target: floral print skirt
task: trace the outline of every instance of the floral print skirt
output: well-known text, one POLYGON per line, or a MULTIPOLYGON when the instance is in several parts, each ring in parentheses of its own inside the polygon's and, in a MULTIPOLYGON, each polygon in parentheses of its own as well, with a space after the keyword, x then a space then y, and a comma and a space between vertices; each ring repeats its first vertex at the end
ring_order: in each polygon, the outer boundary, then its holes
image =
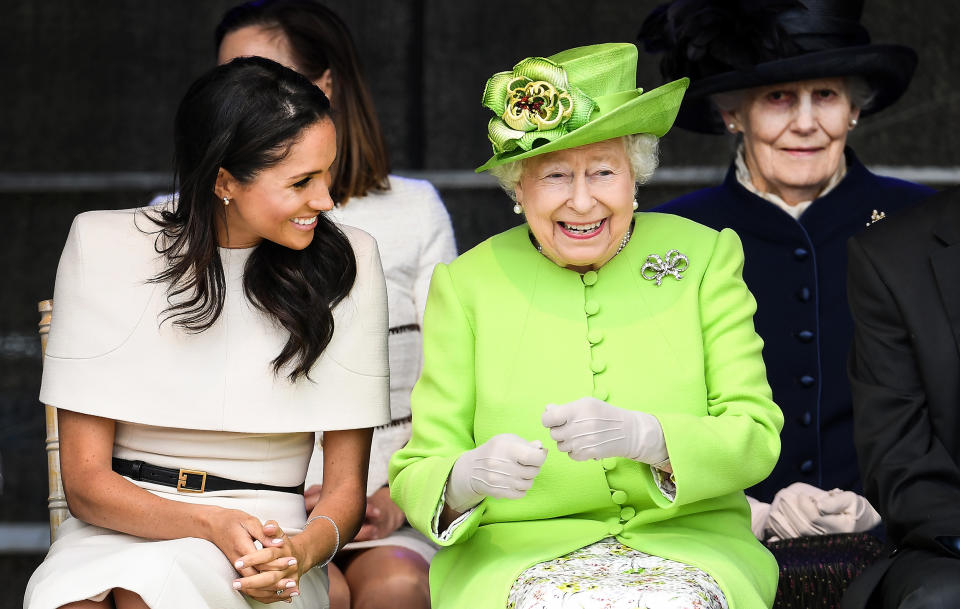
POLYGON ((660 557, 652 556, 623 545, 613 538, 607 538, 553 560, 537 564, 524 571, 515 582, 509 594, 507 609, 729 609, 726 600, 716 581, 708 574, 695 567, 660 557))

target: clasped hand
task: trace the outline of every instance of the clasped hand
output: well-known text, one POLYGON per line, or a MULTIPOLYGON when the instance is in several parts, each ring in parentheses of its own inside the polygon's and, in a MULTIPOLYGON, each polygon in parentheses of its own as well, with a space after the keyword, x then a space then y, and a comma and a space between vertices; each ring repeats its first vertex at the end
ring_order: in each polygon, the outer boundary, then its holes
POLYGON ((569 454, 572 459, 580 461, 610 457, 623 457, 650 464, 658 463, 667 459, 667 451, 661 426, 657 418, 644 412, 621 409, 593 397, 584 397, 569 403, 560 405, 548 404, 540 420, 550 431, 551 438, 557 442, 558 449, 569 454))
MULTIPOLYGON (((621 409, 596 398, 586 397, 561 405, 548 404, 541 420, 560 450, 569 454, 572 459, 579 461, 609 457, 624 457, 651 464, 659 463, 668 457, 661 425, 655 417, 646 413, 621 409)), ((501 434, 491 438, 480 446, 463 454, 455 463, 448 478, 445 505, 456 512, 463 512, 477 504, 485 497, 517 499, 524 496, 531 487, 545 460, 547 452, 539 441, 528 441, 514 434, 501 434)))
POLYGON ((229 510, 220 518, 216 519, 216 526, 211 539, 233 564, 240 576, 232 582, 235 589, 263 603, 270 603, 281 600, 289 603, 291 598, 299 595, 299 580, 306 568, 306 554, 294 539, 285 534, 276 522, 272 520, 262 524, 254 517, 237 510, 229 510), (258 549, 254 542, 260 542, 262 548, 258 549))

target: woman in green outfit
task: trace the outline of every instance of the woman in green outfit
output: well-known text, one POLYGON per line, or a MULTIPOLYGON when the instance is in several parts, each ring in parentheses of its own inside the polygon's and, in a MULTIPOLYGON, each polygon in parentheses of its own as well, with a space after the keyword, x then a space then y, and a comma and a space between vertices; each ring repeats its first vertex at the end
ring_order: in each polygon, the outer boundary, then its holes
POLYGON ((730 229, 718 232, 675 216, 636 212, 636 185, 648 179, 656 166, 656 141, 670 129, 688 82, 684 78, 645 93, 635 87, 637 50, 630 44, 606 44, 568 50, 548 58, 529 58, 488 80, 482 102, 496 114, 488 128, 495 155, 477 171, 492 169, 525 216, 526 224, 493 237, 434 272, 424 322, 424 371, 412 394, 413 436, 390 462, 391 494, 414 526, 443 546, 432 563, 430 578, 433 609, 486 608, 548 609, 561 607, 758 609, 772 604, 777 582, 777 563, 751 534, 749 509, 742 490, 765 478, 777 461, 782 417, 771 396, 752 319, 756 304, 741 278, 743 255, 738 237, 730 229))

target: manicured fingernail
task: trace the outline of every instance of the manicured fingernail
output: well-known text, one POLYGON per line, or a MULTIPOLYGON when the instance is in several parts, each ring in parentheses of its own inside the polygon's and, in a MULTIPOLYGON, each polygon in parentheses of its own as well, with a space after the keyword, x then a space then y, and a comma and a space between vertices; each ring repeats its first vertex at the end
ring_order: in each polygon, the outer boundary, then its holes
POLYGON ((290 597, 294 597, 299 596, 299 592, 295 591, 290 593, 290 597))
POLYGON ((283 543, 283 539, 281 538, 276 538, 272 540, 272 543, 275 545, 279 545, 283 543))
POLYGON ((233 581, 232 585, 233 589, 238 590, 241 588, 241 582, 239 581, 233 581))
POLYGON ((293 558, 288 561, 288 566, 293 566, 297 564, 297 560, 294 558, 293 558))
POLYGON ((296 583, 293 581, 287 581, 284 587, 288 589, 296 586, 296 583))
POLYGON ((242 568, 243 568, 244 564, 242 560, 237 560, 234 564, 235 568, 239 569, 242 568))

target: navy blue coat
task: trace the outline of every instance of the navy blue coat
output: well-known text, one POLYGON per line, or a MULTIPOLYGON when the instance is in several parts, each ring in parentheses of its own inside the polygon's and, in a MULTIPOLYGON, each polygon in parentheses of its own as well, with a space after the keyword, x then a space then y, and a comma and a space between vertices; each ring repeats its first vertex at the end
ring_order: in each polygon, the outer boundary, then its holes
POLYGON ((718 230, 731 227, 742 239, 745 255, 744 278, 757 300, 756 329, 765 342, 763 353, 774 400, 784 412, 781 457, 770 476, 747 493, 769 503, 777 491, 798 480, 827 490, 837 488, 862 492, 853 440, 852 409, 846 361, 854 330, 846 298, 847 239, 864 230, 874 209, 891 216, 935 191, 927 187, 896 179, 881 177, 869 172, 847 148, 847 174, 832 191, 812 203, 798 221, 772 203, 753 194, 739 184, 732 165, 722 185, 696 191, 658 207, 656 211, 677 214, 718 230))

